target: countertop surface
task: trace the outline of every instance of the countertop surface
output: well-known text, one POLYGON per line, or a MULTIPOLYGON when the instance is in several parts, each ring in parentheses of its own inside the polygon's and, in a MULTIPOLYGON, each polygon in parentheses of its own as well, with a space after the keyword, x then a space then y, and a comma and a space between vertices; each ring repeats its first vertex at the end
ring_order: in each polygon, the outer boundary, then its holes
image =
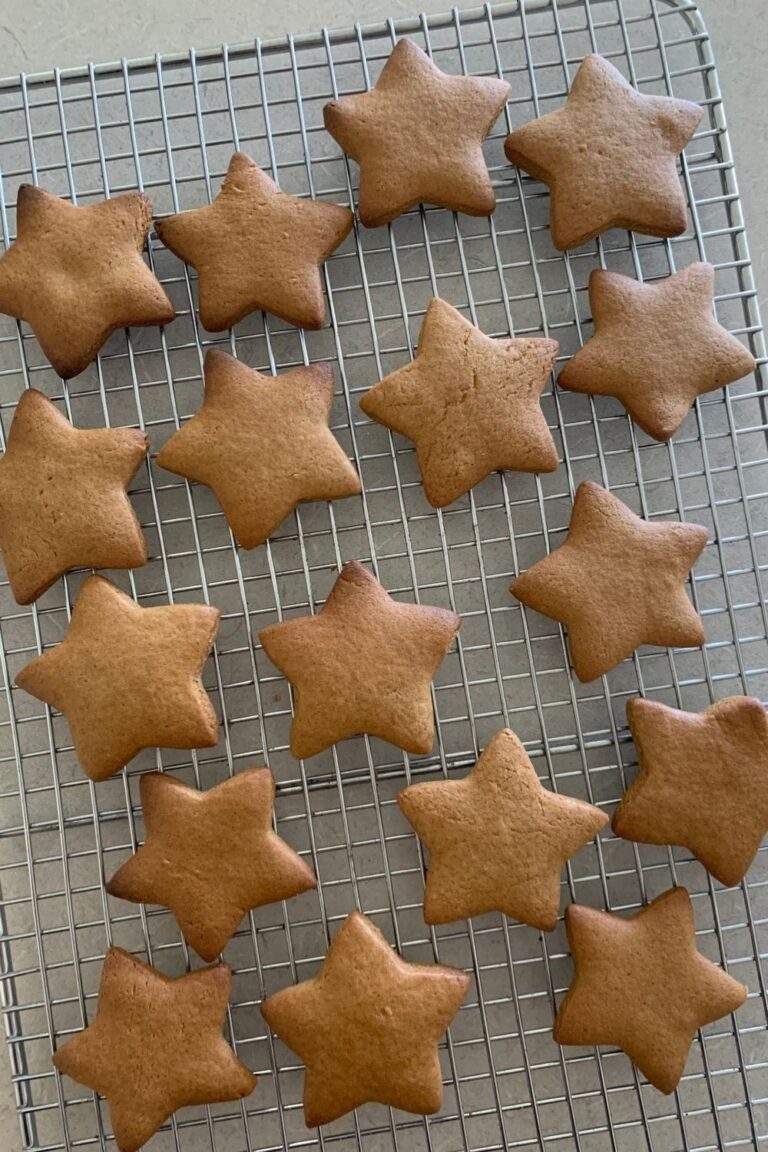
MULTIPOLYGON (((93 0, 68 0, 56 5, 33 3, 28 0, 3 0, 0 16, 0 72, 2 76, 101 61, 209 46, 318 30, 322 25, 338 26, 411 15, 419 9, 439 13, 450 6, 447 0, 392 0, 387 4, 380 0, 281 0, 280 4, 246 3, 241 0, 186 0, 182 5, 170 0, 131 0, 131 4, 97 3, 93 0)), ((765 308, 768 295, 768 215, 765 211, 765 191, 768 184, 768 153, 763 143, 768 137, 768 22, 762 0, 698 0, 708 25, 716 55, 761 304, 765 308)), ((14 1152, 22 1147, 6 1059, 0 1051, 0 1150, 14 1152)))

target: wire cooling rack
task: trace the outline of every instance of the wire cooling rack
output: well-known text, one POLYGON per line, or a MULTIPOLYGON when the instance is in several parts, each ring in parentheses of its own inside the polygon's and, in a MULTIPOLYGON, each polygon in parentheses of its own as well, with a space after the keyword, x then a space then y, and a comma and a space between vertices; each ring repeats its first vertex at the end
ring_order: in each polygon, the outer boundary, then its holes
POLYGON ((82 573, 59 583, 31 608, 18 608, 5 581, 0 586, 2 669, 6 684, 0 733, 0 880, 4 905, 0 957, 4 1020, 25 1147, 45 1151, 114 1148, 105 1105, 51 1069, 50 1049, 93 1017, 101 960, 110 942, 130 948, 171 975, 193 963, 168 913, 107 898, 102 884, 143 838, 138 775, 159 765, 206 789, 239 768, 267 761, 277 774, 277 829, 310 860, 322 883, 317 891, 251 915, 225 953, 235 971, 229 1025, 239 1056, 261 1076, 255 1093, 243 1103, 182 1111, 149 1145, 154 1152, 259 1152, 299 1147, 448 1152, 550 1147, 588 1152, 768 1147, 765 953, 768 900, 766 857, 758 858, 745 884, 724 891, 683 851, 631 845, 605 834, 567 869, 564 897, 626 913, 676 881, 692 891, 701 949, 751 988, 748 1004, 697 1039, 678 1092, 665 1098, 642 1082, 624 1055, 609 1049, 560 1049, 551 1039, 552 1012, 570 978, 563 926, 545 936, 495 914, 429 931, 422 920, 423 857, 393 798, 410 779, 463 772, 500 726, 517 730, 549 786, 612 809, 635 762, 623 706, 637 691, 694 710, 723 695, 747 692, 768 700, 768 627, 758 579, 768 560, 766 416, 759 378, 702 399, 670 446, 648 441, 613 400, 550 391, 543 403, 564 462, 552 476, 495 475, 441 514, 426 505, 411 445, 363 418, 356 401, 381 375, 409 360, 429 298, 439 293, 492 335, 552 335, 564 361, 591 332, 586 286, 591 268, 604 265, 649 280, 704 257, 717 266, 717 315, 765 361, 758 311, 712 51, 699 12, 688 0, 583 0, 577 3, 516 4, 261 44, 21 78, 0 85, 0 221, 6 244, 14 237, 17 184, 31 180, 80 202, 138 187, 150 194, 158 214, 201 205, 216 193, 233 148, 245 149, 290 191, 354 204, 356 175, 321 126, 324 101, 372 85, 397 35, 410 34, 447 71, 505 75, 512 87, 508 109, 486 146, 499 204, 493 218, 477 220, 426 207, 398 219, 390 229, 356 231, 325 268, 329 322, 321 332, 304 333, 254 315, 228 337, 213 338, 196 323, 194 276, 154 239, 149 256, 180 313, 168 329, 115 334, 94 366, 64 386, 25 327, 0 317, 0 414, 5 435, 23 387, 42 387, 78 425, 137 424, 148 430, 154 451, 200 403, 202 351, 216 342, 266 372, 324 359, 336 366, 334 429, 363 476, 363 497, 300 509, 263 548, 238 552, 213 497, 152 465, 140 473, 133 496, 149 541, 151 562, 117 581, 146 604, 207 600, 224 610, 219 642, 205 675, 223 722, 220 746, 197 753, 143 754, 125 774, 94 787, 77 768, 66 724, 11 684, 20 666, 63 634, 82 573), (444 1047, 445 1104, 438 1117, 419 1119, 370 1105, 316 1133, 302 1124, 300 1067, 287 1049, 267 1034, 257 1007, 262 996, 316 971, 331 932, 354 906, 367 912, 408 959, 456 963, 472 974, 473 987, 444 1047), (461 612, 461 637, 435 680, 439 739, 433 756, 410 760, 388 745, 360 738, 300 765, 288 753, 290 692, 257 643, 264 624, 319 608, 342 561, 367 560, 394 594, 461 612), (501 141, 509 128, 561 104, 579 61, 589 51, 601 51, 645 92, 698 99, 707 114, 681 165, 692 220, 687 234, 668 243, 615 232, 569 255, 556 253, 547 234, 547 191, 505 163, 501 141), (646 516, 702 521, 712 533, 691 588, 709 637, 705 649, 672 653, 645 649, 597 684, 581 685, 570 678, 561 630, 511 599, 509 579, 562 541, 575 485, 586 476, 601 482, 646 516))

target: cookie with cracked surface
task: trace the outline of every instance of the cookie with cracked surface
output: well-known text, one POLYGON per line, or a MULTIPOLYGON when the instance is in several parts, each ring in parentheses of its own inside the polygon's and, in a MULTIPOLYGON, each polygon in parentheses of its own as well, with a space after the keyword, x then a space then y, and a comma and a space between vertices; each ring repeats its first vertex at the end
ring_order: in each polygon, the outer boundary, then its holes
POLYGON ((574 903, 566 907, 565 920, 574 966, 573 981, 558 1011, 554 1029, 554 1040, 563 1045, 615 1045, 622 1049, 656 1088, 667 1094, 673 1091, 682 1076, 692 1042, 699 1028, 735 1011, 746 999, 747 989, 697 951, 692 903, 686 889, 678 887, 665 892, 632 917, 624 918, 574 903))
POLYGON ((737 381, 754 370, 756 360, 740 340, 720 325, 713 315, 715 270, 710 264, 697 263, 656 283, 644 283, 604 269, 592 270, 589 282, 589 299, 596 332, 564 367, 557 378, 560 387, 585 394, 615 396, 647 434, 661 441, 669 439, 680 427, 697 397, 737 381))
POLYGON ((525 605, 567 626, 572 665, 580 681, 591 681, 608 672, 644 643, 674 647, 703 645, 705 638, 702 622, 686 594, 685 585, 691 569, 707 543, 708 530, 699 524, 643 520, 607 490, 587 480, 577 488, 566 542, 521 575, 511 584, 510 592, 525 605))
POLYGON ((560 902, 561 872, 567 860, 585 846, 608 821, 607 815, 592 805, 572 797, 554 794, 543 787, 519 738, 509 730, 502 730, 493 737, 468 776, 460 780, 427 781, 410 786, 396 796, 402 812, 430 850, 423 911, 426 924, 440 924, 498 911, 538 929, 550 931, 556 926, 560 902))
POLYGON ((687 201, 678 175, 677 158, 691 139, 704 113, 696 103, 670 97, 650 96, 640 94, 605 57, 589 54, 578 68, 565 106, 519 127, 506 138, 505 151, 510 161, 550 187, 550 227, 553 245, 561 250, 580 246, 610 228, 617 227, 661 237, 677 236, 687 227, 687 201))
POLYGON ((637 698, 627 701, 627 715, 639 761, 638 775, 625 794, 613 818, 613 831, 619 836, 644 843, 680 845, 689 848, 709 872, 725 885, 737 885, 745 876, 768 829, 768 717, 761 701, 747 697, 724 697, 700 713, 689 713, 665 706, 659 702, 637 698))
POLYGON ((142 257, 152 219, 152 206, 146 195, 131 193, 79 207, 34 185, 20 185, 17 204, 17 239, 0 258, 0 311, 28 323, 54 369, 65 379, 79 374, 90 364, 110 335, 119 328, 168 324, 175 317, 174 307, 142 257))
POLYGON ((147 562, 146 542, 125 490, 144 460, 148 450, 148 438, 141 430, 129 428, 76 429, 41 392, 28 388, 19 400, 8 438, 6 451, 0 460, 0 544, 14 597, 22 605, 35 601, 68 570, 75 567, 132 568, 147 562))
POLYGON ((328 427, 333 399, 333 370, 329 364, 308 365, 273 377, 262 375, 221 350, 209 349, 204 362, 205 392, 202 408, 168 440, 157 456, 157 463, 165 469, 213 488, 238 543, 247 550, 263 543, 300 502, 343 498, 361 493, 360 479, 328 427))
POLYGON ((260 640, 268 657, 294 686, 294 715, 289 746, 295 758, 311 757, 341 740, 364 733, 384 739, 413 754, 428 754, 434 744, 434 719, 431 692, 432 680, 461 624, 456 614, 445 609, 394 601, 372 574, 356 561, 344 565, 322 610, 316 615, 283 621, 261 630, 260 640))
POLYGON ((305 1063, 304 1112, 308 1127, 329 1123, 369 1101, 419 1114, 433 1114, 442 1107, 442 1077, 437 1045, 463 1002, 470 980, 461 970, 438 964, 410 964, 398 956, 372 922, 358 912, 351 913, 335 935, 318 976, 278 992, 262 1002, 261 1011, 268 1025, 305 1063))
POLYGON ((106 886, 109 893, 121 899, 163 905, 171 909, 187 942, 206 960, 214 960, 223 949, 246 914, 256 907, 290 898, 317 886, 315 876, 298 855, 272 830, 275 780, 268 767, 246 770, 203 793, 164 773, 148 773, 140 778, 141 799, 147 838, 136 854, 118 869, 106 886))
POLYGON ((104 780, 119 770, 145 747, 188 748, 214 746, 218 741, 218 721, 201 679, 202 668, 212 648, 221 615, 216 608, 199 604, 178 604, 143 608, 108 580, 94 575, 83 582, 64 641, 26 664, 16 676, 16 684, 36 698, 59 710, 69 722, 75 751, 84 772, 94 781, 104 780))
POLYGON ((261 309, 301 328, 320 329, 326 313, 320 268, 351 231, 354 220, 352 212, 344 206, 287 194, 244 153, 234 152, 220 192, 211 204, 156 221, 156 231, 167 248, 198 271, 199 315, 205 329, 215 332, 233 327, 247 315, 261 309))
POLYGON ((59 1072, 103 1095, 108 1101, 114 1136, 120 1152, 137 1152, 178 1108, 240 1099, 252 1093, 257 1079, 237 1058, 222 1034, 231 982, 230 968, 220 964, 171 979, 117 947, 107 951, 100 982, 97 1013, 92 1023, 56 1049, 52 1060, 59 1072))
POLYGON ((428 304, 415 360, 381 380, 361 399, 360 406, 369 417, 415 441, 426 496, 432 507, 444 507, 460 497, 494 471, 507 469, 529 472, 550 472, 558 467, 558 453, 540 406, 540 397, 555 364, 558 342, 546 339, 490 339, 446 302, 436 297, 428 304))
POLYGON ((395 45, 373 90, 331 101, 324 108, 324 126, 340 147, 360 165, 358 207, 361 222, 369 228, 383 225, 422 202, 477 216, 488 215, 495 209, 495 197, 482 146, 506 103, 510 84, 496 77, 458 76, 444 74, 412 40, 402 39, 395 45))

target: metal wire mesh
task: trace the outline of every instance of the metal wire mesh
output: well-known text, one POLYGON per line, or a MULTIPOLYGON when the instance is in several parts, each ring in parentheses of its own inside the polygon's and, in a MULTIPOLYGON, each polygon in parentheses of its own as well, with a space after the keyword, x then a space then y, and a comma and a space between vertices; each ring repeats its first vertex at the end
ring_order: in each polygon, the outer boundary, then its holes
POLYGON ((133 496, 151 547, 147 567, 114 577, 144 604, 203 599, 221 606, 224 621, 206 680, 224 722, 219 747, 199 753, 144 754, 120 777, 94 787, 77 768, 65 722, 11 685, 19 666, 62 636, 82 574, 71 575, 30 608, 16 607, 6 581, 0 584, 1 669, 6 685, 0 721, 0 882, 3 900, 0 988, 25 1146, 43 1151, 114 1147, 104 1104, 51 1069, 50 1048, 92 1017, 102 958, 110 942, 132 949, 171 975, 193 963, 168 913, 107 898, 102 883, 142 840, 139 773, 159 765, 206 789, 240 767, 267 761, 278 777, 277 830, 310 860, 322 883, 316 892, 252 914, 225 952, 235 971, 229 1026, 239 1056, 261 1075, 256 1092, 241 1104, 184 1110, 149 1144, 154 1152, 257 1152, 304 1147, 441 1152, 547 1146, 617 1152, 768 1146, 765 957, 768 867, 760 856, 744 885, 724 891, 684 851, 631 845, 605 834, 566 871, 565 897, 625 912, 677 881, 693 893, 701 949, 751 988, 739 1015, 704 1029, 677 1093, 666 1099, 642 1082, 621 1052, 558 1048, 551 1039, 552 1012, 571 975, 563 927, 546 936, 494 915, 429 931, 421 916, 424 859, 393 798, 410 779, 462 772, 503 724, 519 732, 547 784, 612 809, 635 762, 623 704, 639 691, 692 710, 726 694, 747 692, 768 700, 768 622, 759 583, 768 558, 766 418, 759 378, 701 399, 671 446, 650 442, 613 401, 550 391, 543 403, 565 464, 548 476, 495 475, 441 514, 426 505, 411 445, 362 418, 356 398, 380 376, 410 358, 428 299, 439 293, 491 334, 552 334, 564 360, 591 332, 586 286, 591 269, 602 265, 649 280, 702 257, 717 266, 717 315, 765 363, 757 306, 713 55, 700 15, 689 0, 549 0, 203 53, 25 77, 0 84, 0 223, 6 245, 14 238, 16 187, 28 179, 79 202, 140 187, 161 214, 199 205, 215 195, 233 148, 245 149, 289 191, 353 203, 356 173, 321 127, 324 101, 372 85, 397 35, 412 35, 446 71, 502 74, 513 84, 509 107, 486 146, 499 204, 493 218, 476 220, 428 208, 412 212, 387 229, 357 231, 326 265, 329 324, 306 334, 257 315, 214 340, 196 323, 194 275, 154 240, 149 257, 179 310, 172 326, 115 334, 96 364, 66 386, 54 375, 27 328, 0 317, 0 416, 4 436, 23 387, 43 388, 79 426, 139 424, 156 450, 201 400, 201 354, 215 342, 267 372, 325 358, 337 367, 334 429, 363 476, 363 497, 301 508, 262 549, 238 552, 213 496, 150 465, 140 473, 133 496), (300 1067, 287 1049, 267 1035, 257 1007, 265 993, 315 972, 335 927, 354 906, 367 912, 408 959, 439 959, 468 969, 474 986, 444 1045, 445 1106, 434 1119, 413 1118, 370 1105, 316 1133, 303 1127, 300 1067), (394 594, 455 608, 464 619, 458 643, 434 684, 439 741, 434 755, 417 761, 363 737, 299 765, 287 753, 290 694, 257 642, 261 626, 318 608, 343 561, 367 560, 394 594), (688 233, 668 243, 615 232, 573 254, 556 254, 547 235, 547 191, 506 164, 500 144, 508 128, 560 104, 582 55, 601 51, 646 93, 671 93, 700 101, 707 115, 681 166, 692 215, 688 233), (575 485, 589 476, 650 517, 680 517, 708 524, 712 537, 691 584, 709 639, 703 651, 644 650, 596 685, 571 680, 561 630, 511 600, 509 579, 562 541, 575 485))

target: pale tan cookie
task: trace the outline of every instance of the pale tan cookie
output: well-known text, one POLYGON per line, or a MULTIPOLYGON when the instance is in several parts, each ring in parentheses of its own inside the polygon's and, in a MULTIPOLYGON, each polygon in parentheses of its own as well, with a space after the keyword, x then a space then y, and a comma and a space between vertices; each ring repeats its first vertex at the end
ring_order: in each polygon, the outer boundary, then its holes
POLYGON ((286 194, 246 155, 237 151, 232 157, 221 190, 212 204, 155 221, 157 232, 164 244, 184 261, 197 269, 200 319, 209 332, 230 329, 251 312, 263 309, 301 328, 320 329, 326 314, 320 267, 353 229, 353 213, 344 206, 286 194))
POLYGON ((317 886, 314 874, 294 851, 272 830, 275 782, 268 767, 243 771, 207 792, 201 792, 164 773, 152 773, 141 776, 141 801, 146 827, 146 840, 137 853, 115 873, 106 886, 110 894, 126 900, 164 905, 172 911, 186 940, 206 960, 213 960, 221 952, 248 911, 265 904, 288 899, 317 886))
POLYGON ((214 642, 220 616, 218 609, 198 603, 143 608, 108 580, 91 575, 81 587, 64 641, 27 664, 16 676, 16 685, 63 713, 69 724, 77 757, 85 773, 95 781, 107 779, 146 747, 189 748, 213 746, 218 742, 218 720, 201 681, 202 668, 214 642))
POLYGON ((713 313, 715 270, 710 264, 697 263, 657 283, 647 284, 600 268, 591 272, 588 292, 596 333, 561 370, 558 385, 572 391, 617 397, 642 429, 657 440, 668 440, 679 428, 697 397, 740 379, 755 369, 755 359, 746 347, 715 320, 713 313))
POLYGON ((372 922, 358 912, 351 913, 335 935, 319 975, 272 995, 260 1006, 268 1026, 305 1062, 304 1109, 306 1124, 311 1127, 327 1123, 370 1101, 419 1114, 433 1114, 442 1107, 442 1076, 437 1045, 461 1005, 469 986, 469 977, 460 970, 442 965, 409 963, 398 957, 372 922))
POLYGON ((567 860, 585 846, 608 821, 607 815, 589 803, 548 791, 541 784, 522 743, 511 730, 502 730, 493 737, 470 774, 462 780, 432 781, 414 784, 397 794, 398 805, 429 850, 424 909, 425 923, 440 924, 496 911, 548 932, 556 926, 560 902, 560 875, 567 860))
POLYGON ((76 429, 41 392, 28 388, 19 400, 8 437, 6 453, 0 460, 0 544, 12 590, 18 603, 28 604, 40 597, 68 568, 79 567, 130 568, 146 564, 147 552, 143 534, 125 490, 148 453, 148 437, 140 430, 128 428, 76 429))
POLYGON ((697 951, 692 905, 687 891, 679 886, 665 892, 634 916, 625 918, 574 903, 566 908, 565 920, 574 966, 573 982, 557 1013, 553 1038, 562 1045, 614 1045, 622 1049, 656 1088, 667 1094, 673 1091, 682 1076, 693 1039, 700 1027, 736 1010, 747 998, 747 989, 697 951))
POLYGON ((607 229, 617 227, 666 238, 684 232, 687 224, 686 198, 677 171, 677 157, 691 139, 704 113, 696 103, 673 98, 641 95, 605 57, 588 54, 575 75, 565 106, 523 125, 507 137, 505 149, 508 159, 550 187, 550 227, 553 245, 560 250, 580 246, 607 229))
POLYGON ((538 400, 554 367, 558 342, 546 339, 490 339, 445 301, 434 297, 427 308, 415 360, 381 380, 361 399, 360 406, 368 416, 415 441, 427 500, 436 508, 452 503, 495 470, 509 469, 530 472, 547 472, 558 468, 558 454, 538 400))
POLYGON ((175 1111, 182 1107, 242 1099, 253 1091, 257 1078, 239 1061, 222 1034, 231 980, 230 969, 224 965, 208 967, 171 979, 119 948, 108 949, 101 976, 97 1015, 90 1025, 57 1048, 52 1059, 57 1070, 106 1097, 114 1134, 119 1152, 137 1152, 175 1111))
POLYGON ((325 129, 360 166, 358 210, 362 223, 370 228, 383 225, 422 201, 477 216, 492 214, 496 199, 481 146, 506 103, 510 84, 495 77, 451 75, 441 72, 414 42, 404 38, 396 44, 373 90, 335 100, 324 106, 325 129))
POLYGON ((404 603, 392 599, 371 573, 356 561, 344 565, 322 610, 316 615, 284 621, 261 630, 260 640, 269 658, 294 686, 294 716, 291 732, 291 753, 297 758, 308 758, 341 740, 363 733, 382 738, 413 754, 429 754, 434 743, 434 718, 430 688, 432 680, 461 624, 456 614, 445 609, 404 603))
POLYGON ((613 818, 613 831, 619 836, 644 843, 681 845, 688 848, 723 885, 735 885, 744 878, 768 829, 768 717, 761 701, 747 697, 729 697, 716 702, 699 714, 682 712, 654 701, 636 698, 627 702, 627 715, 639 762, 638 777, 628 789, 613 818))
POLYGON ((702 622, 685 593, 685 583, 709 536, 706 528, 698 524, 642 520, 607 490, 586 480, 577 489, 566 543, 514 580, 510 590, 523 604, 566 625, 573 668, 581 681, 591 681, 612 669, 643 643, 674 647, 703 645, 705 638, 702 622))
POLYGON ((276 377, 265 376, 218 349, 208 349, 205 361, 205 393, 203 407, 161 448, 156 463, 170 471, 212 487, 239 544, 248 550, 265 541, 301 501, 338 499, 361 492, 360 479, 328 427, 333 397, 333 372, 330 364, 304 366, 276 377))
POLYGON ((135 192, 79 207, 35 186, 21 185, 17 203, 17 239, 0 259, 0 311, 30 324, 44 352, 59 375, 67 379, 82 372, 95 357, 112 332, 123 327, 167 324, 175 318, 174 307, 141 256, 152 221, 152 205, 146 196, 135 192))

